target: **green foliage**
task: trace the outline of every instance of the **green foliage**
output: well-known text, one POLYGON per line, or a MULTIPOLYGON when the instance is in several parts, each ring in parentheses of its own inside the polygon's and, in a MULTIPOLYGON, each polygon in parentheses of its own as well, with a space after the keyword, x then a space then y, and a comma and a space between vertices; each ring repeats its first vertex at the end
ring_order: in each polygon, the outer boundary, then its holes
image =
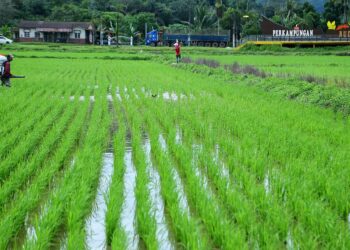
MULTIPOLYGON (((26 19, 33 20, 85 21, 95 20, 104 18, 105 13, 121 13, 125 16, 135 17, 134 21, 121 22, 120 29, 123 33, 129 33, 131 22, 136 32, 144 33, 144 24, 147 20, 149 27, 154 27, 167 26, 181 23, 186 24, 194 31, 202 31, 216 25, 218 17, 220 20, 220 24, 222 28, 231 30, 233 21, 231 16, 235 16, 237 25, 236 30, 243 30, 243 35, 247 35, 259 33, 258 16, 264 15, 289 28, 297 24, 306 28, 313 28, 322 26, 325 30, 325 23, 329 20, 334 20, 338 23, 345 22, 349 13, 349 7, 346 2, 339 0, 329 0, 325 2, 290 0, 276 1, 278 0, 255 0, 245 1, 241 0, 237 1, 229 0, 224 1, 212 0, 166 0, 160 1, 150 0, 146 1, 136 0, 47 0, 2 0, 4 3, 0 5, 0 13, 6 13, 0 16, 0 26, 5 24, 14 25, 20 20, 26 19), (325 9, 321 19, 320 11, 324 2, 325 9), (249 21, 242 19, 246 15, 250 16, 249 21), (233 14, 231 9, 234 9, 237 13, 233 14)), ((110 24, 105 24, 107 30, 110 24)))
POLYGON ((71 4, 64 4, 60 6, 57 6, 53 7, 51 12, 50 17, 51 20, 64 21, 89 21, 91 20, 91 16, 88 10, 89 9, 79 7, 78 5, 73 4, 69 3, 71 4))
POLYGON ((11 27, 7 26, 9 25, 5 25, 1 27, 0 28, 0 34, 1 34, 6 37, 11 39, 12 37, 12 32, 11 27))

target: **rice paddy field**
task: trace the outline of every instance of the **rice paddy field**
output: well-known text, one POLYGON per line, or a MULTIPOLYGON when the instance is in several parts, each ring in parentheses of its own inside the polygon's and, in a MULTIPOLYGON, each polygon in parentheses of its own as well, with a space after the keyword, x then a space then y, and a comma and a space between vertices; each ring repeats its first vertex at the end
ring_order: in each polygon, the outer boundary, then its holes
MULTIPOLYGON (((350 86, 350 71, 349 73, 350 61, 348 56, 327 55, 328 56, 308 55, 263 55, 241 54, 237 54, 235 55, 206 55, 205 58, 217 61, 224 65, 227 64, 238 63, 244 65, 252 65, 269 74, 279 77, 300 77, 311 76, 320 79, 322 83, 325 83, 333 85, 340 85, 349 88, 350 86)), ((192 57, 193 59, 203 58, 203 55, 196 55, 192 57)))
MULTIPOLYGON (((302 102, 274 94, 249 83, 262 80, 255 76, 227 78, 220 75, 197 72, 175 64, 169 54, 155 53, 147 49, 82 51, 50 49, 36 50, 34 45, 11 51, 16 57, 12 64, 13 74, 26 75, 26 79, 13 79, 11 88, 0 87, 0 236, 0 249, 350 249, 350 124, 348 114, 308 102, 302 102)), ((230 55, 214 56, 223 62, 237 60, 242 64, 253 59, 264 67, 283 59, 255 56, 230 55)), ((308 69, 322 76, 323 70, 306 60, 322 64, 326 69, 334 60, 316 56, 301 58, 296 56, 294 62, 310 64, 308 69)), ((343 67, 344 58, 335 58, 336 62, 343 67)), ((9 53, 2 48, 1 53, 9 53)))

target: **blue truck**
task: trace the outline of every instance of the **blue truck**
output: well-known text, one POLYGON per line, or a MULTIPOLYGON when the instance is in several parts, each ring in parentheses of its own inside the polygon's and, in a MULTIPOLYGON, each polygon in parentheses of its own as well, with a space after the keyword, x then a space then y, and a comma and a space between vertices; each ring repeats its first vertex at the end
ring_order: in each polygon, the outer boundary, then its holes
POLYGON ((157 30, 153 30, 148 32, 146 38, 146 45, 155 46, 162 46, 160 45, 168 46, 172 46, 175 42, 177 40, 186 46, 195 46, 218 47, 225 47, 229 45, 230 39, 229 35, 210 35, 188 34, 169 34, 157 31, 157 30))

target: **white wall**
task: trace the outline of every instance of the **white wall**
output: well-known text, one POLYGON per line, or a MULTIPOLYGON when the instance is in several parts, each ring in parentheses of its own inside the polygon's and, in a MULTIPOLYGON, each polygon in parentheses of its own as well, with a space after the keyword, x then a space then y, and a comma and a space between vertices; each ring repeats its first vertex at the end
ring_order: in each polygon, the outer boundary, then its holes
POLYGON ((80 39, 86 39, 86 33, 84 29, 80 28, 76 27, 78 28, 73 28, 73 32, 71 33, 70 34, 70 39, 75 39, 75 31, 80 31, 80 39))
POLYGON ((30 37, 28 38, 35 38, 35 35, 36 29, 26 29, 20 28, 19 30, 19 34, 20 38, 25 38, 25 31, 29 31, 30 33, 30 37))

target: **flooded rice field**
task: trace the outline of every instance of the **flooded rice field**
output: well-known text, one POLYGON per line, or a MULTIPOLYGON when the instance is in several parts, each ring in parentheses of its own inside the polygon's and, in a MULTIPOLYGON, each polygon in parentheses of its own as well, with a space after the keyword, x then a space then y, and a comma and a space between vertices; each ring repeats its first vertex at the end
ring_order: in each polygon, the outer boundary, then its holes
POLYGON ((146 136, 144 139, 144 150, 146 154, 147 171, 151 182, 148 183, 148 189, 149 189, 152 206, 151 214, 155 216, 157 229, 156 230, 156 236, 158 243, 159 249, 165 250, 170 249, 168 250, 174 249, 169 237, 169 232, 165 217, 165 211, 164 202, 161 195, 160 184, 160 177, 158 172, 155 168, 152 163, 151 156, 151 146, 149 138, 146 136))
POLYGON ((124 202, 122 207, 121 216, 121 225, 127 236, 126 244, 127 248, 133 250, 138 249, 139 241, 139 237, 137 233, 135 213, 136 213, 136 199, 135 195, 136 177, 137 173, 135 167, 133 163, 131 142, 129 139, 126 143, 124 162, 125 166, 124 185, 124 202))
POLYGON ((92 213, 86 222, 86 230, 87 234, 86 245, 88 249, 106 249, 107 247, 106 235, 105 226, 105 215, 107 210, 107 206, 106 201, 108 199, 107 195, 109 190, 109 186, 110 186, 114 168, 114 157, 113 153, 105 153, 103 157, 103 164, 101 174, 99 180, 99 184, 96 197, 94 204, 92 213))
MULTIPOLYGON (((316 102, 322 102, 318 95, 293 97, 301 85, 311 93, 326 87, 291 81, 287 93, 281 90, 287 85, 279 81, 278 86, 285 96, 276 91, 272 95, 265 90, 275 85, 273 77, 255 79, 251 76, 216 74, 216 68, 203 75, 201 70, 193 72, 181 63, 175 67, 155 61, 158 57, 145 61, 124 60, 78 59, 73 60, 46 58, 35 60, 27 55, 16 60, 16 70, 31 75, 20 83, 14 79, 12 88, 0 88, 0 159, 0 249, 129 249, 133 250, 156 249, 166 250, 181 249, 350 249, 349 169, 350 129, 347 115, 338 110, 310 103, 309 98, 316 102)), ((343 108, 348 95, 340 95, 333 99, 343 108)), ((323 106, 332 105, 325 101, 323 106)))

